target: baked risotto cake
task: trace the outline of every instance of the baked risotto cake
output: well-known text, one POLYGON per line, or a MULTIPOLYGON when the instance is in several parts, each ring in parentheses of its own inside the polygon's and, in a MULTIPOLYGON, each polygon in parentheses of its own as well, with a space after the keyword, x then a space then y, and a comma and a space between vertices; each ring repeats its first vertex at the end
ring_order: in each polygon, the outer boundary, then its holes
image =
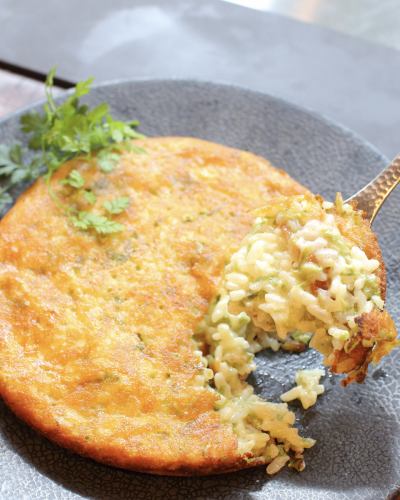
MULTIPOLYGON (((52 177, 52 188, 60 199, 82 211, 90 208, 76 190, 59 182, 75 169, 86 179, 83 187, 96 194, 95 213, 106 202, 121 196, 129 197, 130 205, 116 220, 125 226, 124 232, 103 236, 75 228, 54 202, 43 179, 37 181, 0 222, 0 394, 17 415, 52 440, 83 455, 114 466, 160 474, 183 475, 217 473, 266 463, 271 474, 287 463, 300 470, 304 468, 303 451, 314 444, 312 439, 301 437, 294 425, 295 416, 284 403, 268 403, 256 397, 244 379, 252 368, 252 353, 262 348, 302 341, 309 331, 305 324, 298 333, 259 304, 265 299, 258 288, 248 294, 251 275, 224 268, 238 249, 248 245, 247 234, 253 226, 255 209, 282 195, 289 198, 305 195, 311 204, 317 203, 302 186, 263 159, 249 153, 190 138, 153 138, 135 142, 143 147, 144 153, 124 152, 114 170, 106 175, 96 167, 96 160, 76 159, 66 164, 52 177), (223 293, 230 300, 221 303, 223 293)), ((353 315, 354 328, 345 339, 343 321, 328 325, 317 314, 319 333, 314 346, 323 352, 334 371, 348 373, 351 379, 362 379, 368 362, 389 351, 395 341, 390 317, 380 342, 369 317, 353 315), (360 360, 349 365, 345 347, 359 335, 363 338, 348 351, 360 353, 360 360)), ((375 237, 365 225, 365 235, 354 244, 373 264, 366 271, 369 282, 361 286, 380 323, 385 289, 384 269, 375 237)), ((305 292, 316 298, 317 290, 330 290, 331 276, 321 264, 305 271, 313 280, 305 292)), ((272 216, 267 212, 259 216, 255 232, 269 232, 263 225, 272 216)))

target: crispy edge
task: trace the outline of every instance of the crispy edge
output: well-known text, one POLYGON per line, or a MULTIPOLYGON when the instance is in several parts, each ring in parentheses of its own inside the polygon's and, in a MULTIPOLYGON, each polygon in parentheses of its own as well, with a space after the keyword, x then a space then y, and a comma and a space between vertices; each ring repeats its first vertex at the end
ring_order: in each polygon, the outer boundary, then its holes
POLYGON ((379 362, 382 357, 390 353, 393 348, 400 345, 400 341, 396 338, 397 334, 394 321, 386 310, 382 311, 375 310, 369 313, 365 313, 356 319, 359 329, 356 336, 351 339, 351 349, 336 351, 333 363, 331 368, 334 373, 341 374, 346 373, 347 377, 340 383, 345 386, 355 381, 359 383, 363 382, 367 374, 369 365, 371 362, 375 364, 379 362))
MULTIPOLYGON (((387 310, 381 311, 366 312, 356 319, 359 329, 357 335, 351 341, 351 345, 340 351, 335 352, 335 356, 331 368, 333 373, 342 374, 346 372, 347 376, 341 383, 344 387, 353 382, 363 383, 367 374, 369 363, 376 363, 385 355, 389 354, 392 349, 400 345, 400 341, 396 340, 397 332, 394 322, 387 310), (384 337, 379 333, 385 332, 384 337)), ((356 216, 357 230, 354 230, 354 220, 351 222, 340 214, 336 214, 340 231, 351 242, 363 249, 369 259, 376 259, 380 263, 377 272, 382 299, 385 300, 387 284, 386 269, 377 236, 373 231, 368 220, 363 212, 358 211, 356 216)), ((354 209, 358 210, 356 204, 352 204, 354 209)))
POLYGON ((140 472, 159 475, 180 476, 198 476, 218 474, 236 471, 264 464, 264 460, 250 460, 238 455, 233 455, 227 460, 217 460, 208 458, 204 463, 182 466, 178 460, 174 463, 167 461, 163 465, 161 457, 153 457, 133 456, 119 446, 106 446, 102 443, 101 450, 93 443, 88 443, 83 436, 73 435, 64 431, 48 411, 42 401, 29 395, 23 391, 11 392, 5 387, 0 387, 3 400, 16 416, 44 437, 61 446, 82 456, 113 467, 140 472))

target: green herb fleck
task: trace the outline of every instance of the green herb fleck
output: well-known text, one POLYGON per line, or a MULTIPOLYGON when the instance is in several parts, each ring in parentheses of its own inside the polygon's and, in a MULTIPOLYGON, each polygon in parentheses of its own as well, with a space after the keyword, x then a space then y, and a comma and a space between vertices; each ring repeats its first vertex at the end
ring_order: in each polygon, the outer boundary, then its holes
POLYGON ((113 170, 120 158, 119 154, 107 151, 102 151, 98 156, 98 157, 97 161, 101 171, 105 173, 109 173, 113 170))
POLYGON ((81 174, 76 170, 72 170, 66 178, 60 181, 62 185, 63 184, 68 185, 74 188, 79 189, 83 187, 85 182, 85 181, 81 174))
POLYGON ((97 200, 97 198, 95 194, 91 191, 89 190, 85 190, 83 193, 83 195, 86 201, 90 204, 95 204, 97 200))
POLYGON ((185 215, 182 220, 184 220, 182 221, 186 223, 189 222, 193 222, 195 220, 194 216, 190 215, 185 215))
POLYGON ((129 205, 129 198, 127 197, 120 197, 110 201, 105 201, 103 205, 107 212, 111 214, 119 214, 125 210, 129 205))
POLYGON ((108 218, 107 217, 90 212, 84 211, 80 211, 76 216, 72 216, 71 219, 75 227, 85 231, 91 229, 95 230, 98 234, 103 235, 115 233, 120 232, 124 229, 123 225, 108 218))
POLYGON ((312 334, 307 332, 296 331, 291 334, 291 336, 295 341, 300 342, 306 345, 308 344, 312 336, 312 334))

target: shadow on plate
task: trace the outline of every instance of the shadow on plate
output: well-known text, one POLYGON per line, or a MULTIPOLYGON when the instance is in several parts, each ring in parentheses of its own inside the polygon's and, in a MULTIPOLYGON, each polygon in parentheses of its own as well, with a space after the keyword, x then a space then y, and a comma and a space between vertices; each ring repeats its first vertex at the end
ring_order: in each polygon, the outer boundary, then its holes
MULTIPOLYGON (((376 440, 368 439, 364 429, 357 430, 357 420, 360 416, 344 412, 317 416, 320 423, 318 433, 322 430, 331 434, 326 443, 323 439, 307 455, 308 468, 301 474, 286 470, 274 478, 266 477, 264 467, 225 475, 194 478, 180 478, 155 476, 114 469, 76 455, 63 449, 43 438, 14 416, 4 404, 0 401, 0 447, 18 455, 25 463, 39 471, 45 484, 40 484, 40 489, 60 498, 72 498, 76 495, 98 499, 142 499, 233 498, 244 499, 257 497, 257 491, 264 496, 286 490, 289 499, 297 491, 296 498, 306 498, 311 488, 316 488, 321 494, 319 498, 329 498, 330 492, 342 493, 344 498, 351 496, 351 490, 362 488, 382 491, 389 488, 394 475, 391 450, 391 434, 381 427, 382 421, 377 422, 372 418, 368 424, 372 432, 378 428, 386 431, 379 435, 380 446, 377 450, 376 440), (365 461, 379 461, 379 471, 374 475, 362 473, 365 461), (339 444, 333 451, 328 444, 333 439, 339 444), (352 430, 351 440, 344 430, 349 426, 350 421, 352 430), (306 497, 301 495, 302 488, 306 497), (345 440, 348 444, 342 447, 345 440)), ((16 489, 19 483, 18 471, 16 471, 16 489)))
MULTIPOLYGON (((28 466, 36 469, 43 477, 36 482, 42 492, 58 498, 71 498, 66 491, 62 492, 60 487, 83 497, 112 500, 129 499, 151 499, 224 498, 235 494, 236 498, 252 498, 251 494, 263 487, 259 478, 265 479, 264 471, 242 471, 234 475, 191 478, 155 476, 116 469, 95 462, 63 449, 44 438, 14 416, 14 415, 0 399, 0 453, 5 449, 17 454, 28 466)), ((15 469, 15 489, 19 489, 21 478, 15 469)))

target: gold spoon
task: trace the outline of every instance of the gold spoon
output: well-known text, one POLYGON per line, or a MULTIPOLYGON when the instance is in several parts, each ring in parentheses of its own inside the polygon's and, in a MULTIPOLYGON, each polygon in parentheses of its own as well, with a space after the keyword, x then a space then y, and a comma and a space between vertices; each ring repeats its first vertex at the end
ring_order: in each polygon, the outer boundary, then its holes
POLYGON ((400 182, 400 154, 394 158, 392 162, 377 175, 373 180, 344 202, 355 202, 357 210, 363 210, 371 225, 378 212, 389 195, 400 182))

